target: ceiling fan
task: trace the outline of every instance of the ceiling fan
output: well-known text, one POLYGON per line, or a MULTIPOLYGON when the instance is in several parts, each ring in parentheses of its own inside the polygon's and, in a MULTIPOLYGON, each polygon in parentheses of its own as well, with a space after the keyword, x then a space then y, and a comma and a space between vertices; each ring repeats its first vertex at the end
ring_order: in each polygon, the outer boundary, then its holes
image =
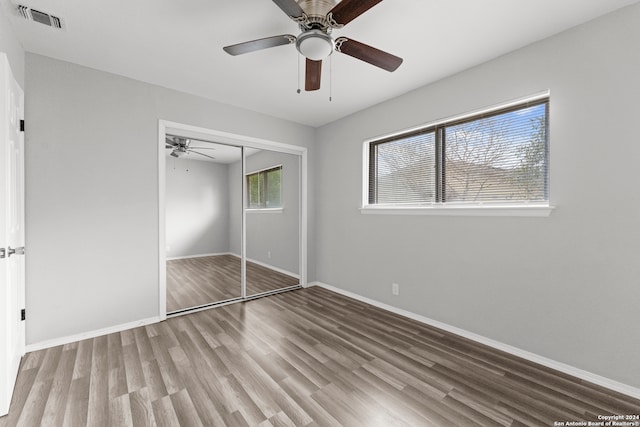
POLYGON ((190 145, 192 140, 187 138, 176 136, 171 135, 167 135, 165 149, 172 149, 170 155, 174 157, 179 158, 191 153, 197 154, 215 160, 216 158, 212 156, 198 152, 197 150, 213 150, 216 148, 208 147, 193 147, 190 145))
POLYGON ((297 50, 306 58, 305 91, 314 91, 320 88, 322 60, 328 57, 334 50, 366 62, 390 72, 396 71, 403 59, 365 44, 346 37, 339 37, 334 40, 331 36, 331 30, 341 28, 383 0, 272 0, 280 9, 298 24, 301 32, 297 37, 289 34, 274 36, 223 47, 224 51, 234 56, 268 48, 295 43, 297 50))

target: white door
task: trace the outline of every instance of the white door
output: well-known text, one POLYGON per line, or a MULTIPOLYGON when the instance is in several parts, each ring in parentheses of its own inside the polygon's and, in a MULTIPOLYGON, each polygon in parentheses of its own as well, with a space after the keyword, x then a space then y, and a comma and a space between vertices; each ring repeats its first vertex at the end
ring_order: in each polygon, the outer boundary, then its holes
POLYGON ((24 137, 20 129, 24 111, 24 96, 22 90, 13 77, 5 54, 0 53, 0 210, 0 416, 7 414, 13 391, 21 358, 25 350, 25 330, 22 312, 25 297, 24 216, 24 137))

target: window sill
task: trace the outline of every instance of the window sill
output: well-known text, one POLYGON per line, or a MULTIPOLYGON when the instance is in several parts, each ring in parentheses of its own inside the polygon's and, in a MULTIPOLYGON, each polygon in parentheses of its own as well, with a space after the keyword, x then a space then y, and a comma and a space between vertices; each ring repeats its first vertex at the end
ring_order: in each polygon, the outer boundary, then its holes
POLYGON ((283 213, 284 209, 285 208, 259 208, 255 209, 246 209, 247 214, 248 213, 283 213))
POLYGON ((360 208, 360 213, 365 214, 400 215, 427 215, 450 216, 509 216, 532 217, 548 217, 555 207, 543 205, 490 205, 481 206, 477 205, 471 206, 458 205, 438 206, 414 206, 410 207, 396 206, 373 206, 369 205, 364 207, 360 208))

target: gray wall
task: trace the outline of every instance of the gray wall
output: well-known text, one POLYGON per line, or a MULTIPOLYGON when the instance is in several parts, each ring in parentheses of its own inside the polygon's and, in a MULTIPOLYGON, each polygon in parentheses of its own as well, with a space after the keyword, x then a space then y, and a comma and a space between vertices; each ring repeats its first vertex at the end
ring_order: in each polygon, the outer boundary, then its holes
POLYGON ((25 77, 24 73, 25 65, 25 52, 11 28, 10 22, 5 10, 4 5, 0 5, 0 52, 7 54, 8 58, 14 77, 21 87, 25 90, 25 77))
MULTIPOLYGON (((282 212, 275 213, 255 211, 246 213, 247 258, 261 262, 284 270, 299 275, 299 231, 300 177, 299 156, 290 154, 263 150, 247 157, 245 163, 247 173, 253 172, 282 164, 282 198, 283 208, 282 212), (271 257, 267 256, 270 251, 271 257)), ((230 178, 231 209, 230 246, 233 253, 240 254, 240 236, 242 196, 241 182, 230 178)), ((229 165, 230 176, 237 177, 240 173, 241 165, 240 162, 229 165)))
POLYGON ((229 252, 229 196, 228 165, 211 162, 167 156, 166 169, 165 215, 167 258, 182 257, 197 255, 229 252))
POLYGON ((482 335, 639 388, 640 384, 640 333, 637 316, 640 297, 640 226, 640 196, 637 173, 640 148, 637 137, 640 91, 640 24, 640 5, 635 5, 320 128, 317 132, 316 186, 317 280, 482 335), (358 210, 362 192, 362 146, 365 139, 547 90, 551 89, 550 124, 551 163, 550 178, 551 202, 558 208, 547 218, 361 215, 358 210), (400 296, 391 296, 391 282, 400 283, 400 296))
MULTIPOLYGON (((26 54, 26 190, 27 300, 29 315, 26 340, 29 344, 158 316, 158 120, 162 119, 291 144, 311 146, 315 131, 308 127, 133 80, 33 54, 26 54)), ((313 249, 313 236, 308 237, 313 249)))

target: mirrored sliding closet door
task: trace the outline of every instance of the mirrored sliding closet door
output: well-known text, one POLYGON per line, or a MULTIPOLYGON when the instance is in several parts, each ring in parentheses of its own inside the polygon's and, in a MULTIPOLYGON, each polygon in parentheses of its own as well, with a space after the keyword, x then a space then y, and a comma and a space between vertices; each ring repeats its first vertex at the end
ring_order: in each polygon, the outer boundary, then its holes
POLYGON ((165 197, 167 314, 214 304, 242 297, 241 254, 241 227, 242 192, 237 185, 243 179, 242 168, 242 148, 167 134, 166 140, 166 187, 165 197))
POLYGON ((300 156, 274 151, 246 148, 245 153, 245 179, 246 269, 246 296, 250 297, 300 285, 300 156))

